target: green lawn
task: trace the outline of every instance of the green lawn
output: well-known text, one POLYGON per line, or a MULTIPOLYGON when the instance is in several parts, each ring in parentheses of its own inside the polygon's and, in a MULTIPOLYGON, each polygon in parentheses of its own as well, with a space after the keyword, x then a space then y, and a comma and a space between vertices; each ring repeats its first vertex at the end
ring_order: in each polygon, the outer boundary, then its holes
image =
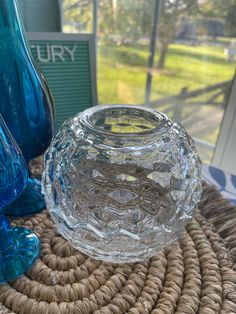
MULTIPOLYGON (((165 96, 179 94, 182 88, 187 86, 190 91, 196 89, 227 80, 231 79, 235 69, 234 64, 228 63, 225 59, 224 50, 222 47, 204 46, 194 47, 185 45, 171 44, 166 61, 166 68, 159 72, 155 67, 153 73, 152 101, 165 96)), ((98 87, 100 103, 143 103, 144 101, 148 54, 148 47, 113 47, 99 47, 98 70, 98 87)), ((156 54, 155 65, 160 57, 156 54)))
MULTIPOLYGON (((156 67, 159 57, 158 52, 155 57, 155 66, 153 72, 153 78, 151 100, 156 100, 166 96, 178 95, 184 87, 190 91, 203 88, 218 83, 232 79, 235 69, 235 64, 227 62, 224 53, 224 48, 219 46, 192 46, 176 44, 170 45, 165 68, 159 72, 156 67)), ((114 103, 129 104, 144 104, 145 88, 147 71, 148 47, 138 46, 134 47, 114 46, 100 46, 98 53, 98 84, 99 102, 102 104, 114 103)), ((181 121, 193 137, 215 144, 217 139, 223 114, 223 107, 218 105, 214 106, 200 106, 197 102, 205 100, 210 96, 205 94, 194 99, 197 105, 185 105, 181 107, 181 121)), ((165 106, 158 106, 158 110, 166 112, 169 116, 174 116, 176 109, 176 104, 170 110, 165 106)), ((205 150, 201 156, 204 162, 210 162, 210 157, 214 151, 205 150)))

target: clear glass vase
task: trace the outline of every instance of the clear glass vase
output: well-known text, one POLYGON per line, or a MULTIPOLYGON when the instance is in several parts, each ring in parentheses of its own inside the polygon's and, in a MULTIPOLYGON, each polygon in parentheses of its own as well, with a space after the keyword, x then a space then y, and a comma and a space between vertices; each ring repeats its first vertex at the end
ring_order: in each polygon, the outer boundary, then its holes
MULTIPOLYGON (((0 84, 0 111, 7 125, 18 144, 27 162, 43 153, 49 145, 53 135, 54 102, 44 77, 35 63, 31 55, 23 25, 21 21, 16 0, 0 0, 0 73, 1 77, 0 84)), ((28 184, 20 199, 17 200, 17 204, 12 204, 6 209, 9 214, 14 215, 21 215, 34 213, 45 207, 44 201, 40 191, 41 186, 39 181, 29 178, 28 184)))
POLYGON ((45 170, 43 176, 43 191, 45 195, 47 206, 61 234, 70 241, 79 250, 95 258, 112 262, 132 262, 142 260, 152 256, 177 239, 190 219, 201 195, 200 161, 192 141, 182 126, 171 121, 166 115, 143 107, 118 105, 116 106, 100 106, 94 107, 68 120, 63 126, 53 141, 45 156, 45 170))

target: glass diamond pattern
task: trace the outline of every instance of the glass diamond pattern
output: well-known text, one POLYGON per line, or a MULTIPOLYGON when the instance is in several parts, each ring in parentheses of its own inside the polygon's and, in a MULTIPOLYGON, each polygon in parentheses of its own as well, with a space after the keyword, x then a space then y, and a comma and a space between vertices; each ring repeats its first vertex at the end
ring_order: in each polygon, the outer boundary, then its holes
POLYGON ((43 189, 48 209, 58 227, 58 231, 78 249, 91 257, 112 262, 136 262, 155 255, 172 242, 180 235, 186 224, 191 218, 201 195, 200 160, 190 138, 182 126, 172 122, 168 117, 161 113, 142 107, 122 105, 118 106, 99 106, 90 108, 65 122, 53 141, 45 156, 45 169, 42 180, 43 189))
POLYGON ((121 189, 119 190, 113 191, 108 194, 108 196, 112 198, 122 204, 124 204, 132 200, 133 199, 137 198, 137 195, 134 193, 126 189, 121 189))

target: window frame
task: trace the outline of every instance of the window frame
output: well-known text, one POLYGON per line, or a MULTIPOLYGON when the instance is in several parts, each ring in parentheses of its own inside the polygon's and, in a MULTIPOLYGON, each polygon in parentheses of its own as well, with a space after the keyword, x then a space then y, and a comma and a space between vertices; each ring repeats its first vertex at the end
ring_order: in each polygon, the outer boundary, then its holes
POLYGON ((215 149, 213 156, 212 164, 217 167, 221 168, 231 173, 236 173, 236 74, 234 76, 226 105, 223 118, 221 125, 219 134, 215 149))

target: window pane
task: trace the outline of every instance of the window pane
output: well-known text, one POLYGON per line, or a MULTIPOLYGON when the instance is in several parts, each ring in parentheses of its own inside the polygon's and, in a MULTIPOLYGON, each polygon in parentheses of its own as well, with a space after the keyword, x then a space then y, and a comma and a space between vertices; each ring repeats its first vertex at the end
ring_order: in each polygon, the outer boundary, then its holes
POLYGON ((144 102, 147 68, 147 64, 154 4, 154 1, 138 0, 131 1, 123 0, 100 0, 98 14, 99 19, 98 28, 98 83, 99 99, 100 103, 141 104, 144 102))
POLYGON ((61 3, 62 16, 62 20, 63 26, 62 25, 63 32, 68 33, 92 33, 93 29, 93 0, 62 0, 61 3))
POLYGON ((186 1, 164 1, 161 14, 158 50, 156 54, 156 73, 153 77, 152 96, 152 105, 167 113, 182 123, 195 140, 204 163, 211 161, 219 132, 227 97, 235 69, 234 57, 236 53, 236 43, 234 38, 236 34, 235 20, 230 21, 229 16, 232 9, 230 1, 203 0, 199 1, 186 1))
MULTIPOLYGON (((164 112, 182 123, 195 140, 203 161, 210 163, 219 132, 231 81, 235 70, 236 40, 236 6, 234 1, 198 0, 164 0, 162 4, 158 36, 158 41, 153 68, 148 70, 152 73, 151 103, 149 105, 158 110, 164 112)), ((98 59, 98 87, 100 103, 127 103, 144 104, 147 72, 155 1, 135 0, 99 0, 99 15, 98 34, 99 38, 98 59)))

